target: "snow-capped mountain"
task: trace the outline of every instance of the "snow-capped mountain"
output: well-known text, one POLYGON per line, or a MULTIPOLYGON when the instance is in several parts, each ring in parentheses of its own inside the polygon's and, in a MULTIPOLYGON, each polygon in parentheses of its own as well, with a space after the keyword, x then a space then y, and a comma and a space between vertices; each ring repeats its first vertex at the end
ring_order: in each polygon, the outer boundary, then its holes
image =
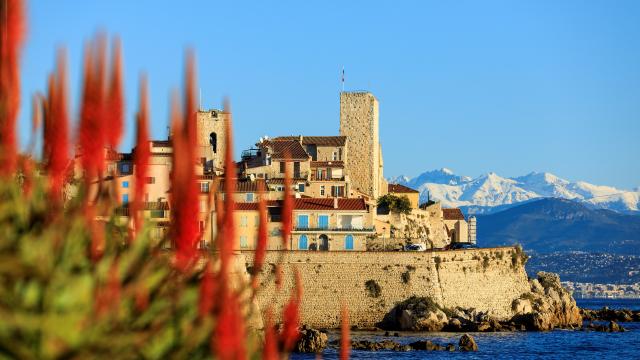
POLYGON ((419 191, 422 202, 429 199, 441 201, 444 207, 463 207, 469 212, 489 212, 533 199, 551 197, 575 200, 596 208, 603 208, 621 212, 636 212, 640 210, 640 187, 633 190, 623 190, 608 186, 595 185, 581 181, 571 182, 546 172, 542 173, 535 172, 522 176, 511 178, 502 177, 492 172, 474 178, 456 175, 450 170, 445 168, 438 170, 427 171, 414 178, 403 176, 389 179, 389 182, 406 185, 419 191))

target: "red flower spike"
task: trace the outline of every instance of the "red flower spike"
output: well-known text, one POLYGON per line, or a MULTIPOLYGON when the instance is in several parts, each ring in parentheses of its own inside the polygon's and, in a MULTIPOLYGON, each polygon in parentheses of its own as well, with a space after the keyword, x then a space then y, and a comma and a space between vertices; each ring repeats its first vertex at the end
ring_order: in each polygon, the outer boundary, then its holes
POLYGON ((282 341, 285 351, 290 351, 298 340, 299 336, 299 324, 300 320, 299 313, 299 309, 302 296, 302 288, 300 275, 296 268, 295 273, 295 287, 292 291, 291 296, 283 311, 283 320, 282 341))
POLYGON ((171 175, 171 191, 172 227, 173 237, 176 247, 176 266, 181 270, 185 271, 193 264, 197 253, 196 244, 199 232, 197 220, 198 216, 198 191, 195 179, 195 160, 194 155, 195 143, 189 138, 187 128, 178 108, 179 101, 175 95, 172 104, 172 114, 173 134, 171 139, 173 146, 173 167, 171 175))
POLYGON ((341 312, 341 329, 340 352, 340 359, 345 360, 349 358, 351 346, 350 340, 349 317, 348 309, 347 305, 343 301, 341 312))
POLYGON ((214 305, 215 299, 215 283, 214 283, 212 266, 210 261, 207 261, 203 273, 200 284, 199 297, 199 315, 203 317, 207 316, 212 310, 214 305))
POLYGON ((236 293, 231 291, 225 291, 222 300, 222 307, 218 315, 215 332, 212 337, 212 351, 217 359, 228 360, 239 360, 246 359, 246 353, 244 345, 246 340, 245 336, 244 319, 241 313, 241 306, 238 300, 236 293))
POLYGON ((132 209, 132 216, 135 234, 137 234, 141 228, 143 223, 142 210, 142 203, 146 185, 145 181, 148 167, 148 161, 150 156, 148 128, 149 118, 149 111, 148 88, 146 77, 143 76, 140 81, 139 110, 136 119, 136 145, 134 153, 134 167, 135 171, 134 194, 132 209))
POLYGON ((224 108, 224 112, 229 114, 228 121, 225 125, 226 131, 225 139, 226 143, 225 156, 225 161, 224 190, 225 194, 223 223, 221 229, 218 240, 218 245, 220 252, 221 267, 220 271, 221 277, 221 285, 226 286, 226 279, 231 256, 236 239, 235 235, 234 214, 235 203, 233 197, 234 192, 236 185, 235 163, 233 159, 232 128, 232 119, 229 101, 225 99, 224 108))
POLYGON ((255 254, 253 271, 252 278, 252 286, 254 297, 258 286, 258 277, 262 270, 266 253, 268 237, 267 209, 265 197, 265 191, 263 182, 258 182, 259 198, 258 208, 259 212, 259 223, 257 244, 255 254))
POLYGON ((123 71, 121 45, 119 38, 116 38, 113 42, 111 68, 111 76, 107 102, 107 106, 105 113, 108 118, 106 119, 107 129, 107 141, 111 148, 116 149, 120 141, 122 135, 124 122, 124 108, 123 71))
POLYGON ((20 0, 5 0, 0 3, 0 176, 12 176, 15 171, 17 162, 16 149, 16 124, 20 101, 20 78, 19 71, 20 63, 19 59, 22 48, 26 26, 24 12, 24 3, 20 0))
POLYGON ((277 360, 278 358, 277 339, 275 331, 274 331, 271 308, 268 308, 266 311, 265 340, 262 355, 262 360, 277 360))
MULTIPOLYGON (((289 249, 289 244, 292 227, 292 221, 293 199, 291 192, 291 172, 289 164, 286 164, 285 168, 284 191, 284 197, 282 211, 282 240, 284 249, 287 250, 289 249)), ((290 158, 287 153, 284 158, 290 158)))
POLYGON ((85 54, 83 89, 79 130, 79 146, 81 150, 82 159, 81 163, 86 173, 85 181, 87 184, 102 172, 104 167, 104 154, 106 121, 105 90, 104 82, 106 66, 106 41, 104 35, 97 36, 96 43, 88 44, 85 54))
POLYGON ((69 161, 68 150, 68 132, 69 124, 67 96, 67 83, 66 58, 63 50, 58 51, 56 74, 50 77, 47 102, 44 121, 44 129, 43 133, 44 141, 44 150, 45 168, 49 176, 49 193, 51 198, 57 203, 62 202, 62 189, 65 179, 67 166, 69 161))

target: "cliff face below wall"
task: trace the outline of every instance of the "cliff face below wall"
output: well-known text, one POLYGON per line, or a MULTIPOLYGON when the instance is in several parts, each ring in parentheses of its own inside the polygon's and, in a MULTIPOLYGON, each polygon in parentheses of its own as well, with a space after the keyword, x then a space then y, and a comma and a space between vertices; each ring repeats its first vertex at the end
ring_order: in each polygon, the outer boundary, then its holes
MULTIPOLYGON (((262 311, 270 307, 279 318, 278 312, 289 298, 294 282, 294 268, 300 273, 303 289, 303 297, 301 307, 301 323, 318 328, 338 328, 340 324, 340 311, 343 300, 349 309, 350 324, 363 328, 375 327, 396 304, 414 295, 428 297, 444 307, 474 308, 498 319, 506 320, 513 316, 513 302, 530 289, 522 260, 522 254, 513 247, 425 252, 346 252, 268 251, 261 279, 264 285, 258 296, 258 302, 262 311), (278 291, 273 281, 279 261, 282 278, 282 288, 278 291)), ((248 267, 252 266, 254 252, 244 252, 248 267)))

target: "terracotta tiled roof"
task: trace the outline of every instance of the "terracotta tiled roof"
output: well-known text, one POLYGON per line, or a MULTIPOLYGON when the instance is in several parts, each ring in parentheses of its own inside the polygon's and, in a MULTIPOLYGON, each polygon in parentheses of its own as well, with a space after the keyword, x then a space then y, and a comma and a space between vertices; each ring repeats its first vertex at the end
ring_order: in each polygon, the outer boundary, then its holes
POLYGON ((397 184, 388 184, 388 192, 391 193, 419 193, 418 191, 403 185, 397 184))
POLYGON ((344 162, 342 161, 311 161, 311 167, 324 167, 343 168, 344 166, 344 162))
POLYGON ((151 141, 152 147, 170 147, 171 145, 171 141, 169 140, 153 140, 151 141))
POLYGON ((261 144, 271 147, 273 151, 271 157, 271 158, 276 160, 285 159, 307 160, 310 157, 298 140, 266 140, 261 144))
POLYGON ((358 198, 338 198, 338 207, 334 209, 334 198, 296 198, 294 201, 294 210, 340 210, 363 211, 367 209, 364 199, 358 198))
MULTIPOLYGON (((235 192, 259 192, 259 187, 258 183, 262 182, 264 191, 268 191, 263 179, 257 179, 252 181, 247 179, 238 179, 236 182, 236 188, 235 192)), ((220 191, 224 191, 224 180, 222 177, 220 180, 220 191)))
MULTIPOLYGON (((346 136, 302 136, 302 144, 305 145, 330 146, 335 146, 333 147, 341 146, 345 146, 346 140, 346 136)), ((280 137, 276 137, 275 140, 299 140, 301 136, 282 136, 280 137)))
MULTIPOLYGON (((235 210, 240 211, 258 211, 259 207, 259 203, 257 202, 239 202, 235 203, 235 210)), ((274 207, 281 206, 282 202, 283 201, 275 200, 268 200, 267 203, 267 207, 274 207)))
POLYGON ((442 209, 443 213, 443 218, 446 220, 465 220, 464 216, 462 212, 459 208, 444 208, 442 209))

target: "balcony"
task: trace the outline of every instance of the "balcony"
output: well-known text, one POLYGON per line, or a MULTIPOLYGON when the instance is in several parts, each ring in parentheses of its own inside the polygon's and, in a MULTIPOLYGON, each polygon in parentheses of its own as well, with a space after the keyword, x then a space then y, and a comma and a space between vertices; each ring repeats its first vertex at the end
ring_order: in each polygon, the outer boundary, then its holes
POLYGON ((319 176, 313 172, 311 175, 310 181, 332 181, 336 182, 345 181, 345 177, 344 176, 340 177, 319 176))
POLYGON ((372 227, 360 227, 356 228, 352 227, 302 227, 296 226, 292 231, 299 232, 374 232, 376 228, 372 227))

